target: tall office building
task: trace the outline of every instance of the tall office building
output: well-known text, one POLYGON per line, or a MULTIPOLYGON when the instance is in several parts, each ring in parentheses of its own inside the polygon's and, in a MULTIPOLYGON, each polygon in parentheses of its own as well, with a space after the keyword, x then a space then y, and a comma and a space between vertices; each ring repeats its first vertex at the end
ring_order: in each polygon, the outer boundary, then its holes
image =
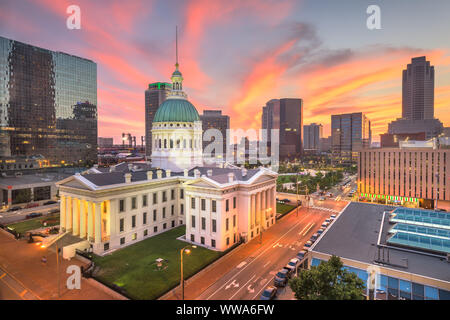
POLYGON ((158 108, 166 99, 172 88, 172 84, 164 82, 158 82, 149 84, 148 88, 145 92, 145 131, 146 155, 148 159, 151 155, 152 149, 152 136, 151 132, 152 128, 152 123, 155 115, 158 108))
POLYGON ((360 112, 356 113, 337 115, 332 115, 331 118, 332 144, 332 159, 333 163, 340 163, 346 165, 348 165, 356 162, 358 155, 358 151, 364 148, 369 148, 371 144, 371 123, 364 113, 360 112))
POLYGON ((426 139, 430 139, 441 134, 443 130, 443 125, 439 120, 434 118, 434 66, 431 66, 424 56, 420 57, 412 58, 412 61, 403 72, 402 81, 402 117, 389 123, 388 128, 388 133, 394 135, 398 135, 415 134, 421 132, 425 132, 426 139))
POLYGON ((20 157, 43 156, 51 166, 73 163, 97 162, 97 66, 93 61, 60 52, 52 51, 16 41, 0 37, 0 157, 20 157))
MULTIPOLYGON (((222 135, 222 141, 223 145, 222 156, 224 158, 226 154, 226 148, 227 140, 226 142, 227 133, 227 129, 230 129, 230 119, 228 115, 223 115, 221 110, 204 110, 202 115, 200 115, 200 119, 202 122, 203 135, 207 129, 216 129, 220 131, 222 135)), ((213 141, 203 141, 203 149, 212 142, 213 141)))
POLYGON ((321 149, 320 144, 321 146, 321 140, 323 137, 323 127, 321 124, 311 123, 311 124, 303 126, 303 137, 304 135, 303 142, 303 148, 305 152, 318 153, 319 153, 321 149))
POLYGON ((431 66, 429 61, 427 61, 425 56, 413 58, 411 62, 403 72, 402 85, 402 119, 413 120, 434 119, 434 66, 431 66))
POLYGON ((286 160, 298 158, 302 155, 303 147, 302 143, 303 127, 303 103, 302 99, 290 98, 285 98, 281 99, 273 99, 267 102, 265 107, 263 107, 262 122, 262 129, 268 129, 268 140, 270 148, 278 147, 280 159, 286 160), (278 143, 274 141, 270 141, 270 130, 279 128, 279 139, 278 143))

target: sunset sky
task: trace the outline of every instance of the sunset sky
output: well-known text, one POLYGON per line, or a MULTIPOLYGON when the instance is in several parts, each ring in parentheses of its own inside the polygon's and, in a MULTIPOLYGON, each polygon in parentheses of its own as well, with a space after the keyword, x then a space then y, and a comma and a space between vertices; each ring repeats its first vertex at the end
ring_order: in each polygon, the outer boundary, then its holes
POLYGON ((266 0, 200 0, 196 1, 168 0, 153 1, 37 0, 32 1, 2 0, 0 4, 0 35, 30 44, 87 58, 97 62, 98 87, 99 136, 113 136, 117 144, 123 131, 137 136, 137 142, 144 133, 144 93, 149 83, 159 81, 169 81, 175 62, 175 25, 179 28, 179 60, 184 79, 184 89, 199 112, 205 109, 220 109, 231 117, 231 128, 260 128, 261 107, 270 99, 289 97, 302 98, 304 102, 304 125, 313 122, 324 124, 324 135, 329 135, 331 114, 365 111, 371 121, 374 140, 379 140, 379 134, 387 131, 388 122, 401 116, 401 73, 412 57, 425 55, 436 69, 435 114, 446 126, 450 126, 450 0, 421 1, 409 0, 372 1, 358 0, 306 0, 302 1, 266 0), (366 26, 366 8, 371 4, 378 4, 381 9, 381 30, 368 30, 366 26), (66 7, 76 3, 81 9, 81 30, 66 29, 66 7))

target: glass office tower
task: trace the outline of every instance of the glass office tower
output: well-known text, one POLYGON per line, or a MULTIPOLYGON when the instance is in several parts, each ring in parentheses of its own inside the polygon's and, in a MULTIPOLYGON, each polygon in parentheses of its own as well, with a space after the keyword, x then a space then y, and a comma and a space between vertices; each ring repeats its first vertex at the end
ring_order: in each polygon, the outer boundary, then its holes
POLYGON ((16 41, 0 37, 0 157, 16 158, 38 156, 43 156, 47 161, 47 165, 56 166, 67 164, 82 164, 88 162, 97 162, 97 65, 93 61, 63 53, 51 51, 16 41))

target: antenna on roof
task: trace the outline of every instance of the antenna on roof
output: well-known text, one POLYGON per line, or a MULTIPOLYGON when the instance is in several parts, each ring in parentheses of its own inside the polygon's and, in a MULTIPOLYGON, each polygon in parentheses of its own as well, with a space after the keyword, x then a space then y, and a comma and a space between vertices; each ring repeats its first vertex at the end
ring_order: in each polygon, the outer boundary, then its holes
POLYGON ((178 62, 178 42, 177 38, 178 40, 177 33, 177 25, 176 27, 176 65, 177 69, 179 65, 178 62))

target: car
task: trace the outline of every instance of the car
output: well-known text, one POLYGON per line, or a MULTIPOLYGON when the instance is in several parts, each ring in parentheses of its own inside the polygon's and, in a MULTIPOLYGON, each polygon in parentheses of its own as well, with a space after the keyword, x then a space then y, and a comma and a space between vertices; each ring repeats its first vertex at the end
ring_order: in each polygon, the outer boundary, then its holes
POLYGON ((312 241, 308 240, 305 244, 303 248, 304 251, 305 249, 307 252, 312 245, 313 244, 312 241))
POLYGON ((286 286, 288 279, 288 270, 283 268, 275 275, 274 280, 274 285, 277 286, 283 287, 286 286))
POLYGON ((328 217, 325 221, 326 223, 330 223, 331 221, 328 217))
POLYGON ((22 208, 18 206, 14 206, 16 207, 12 207, 7 210, 7 212, 11 212, 21 210, 22 208))
POLYGON ((297 258, 300 260, 302 260, 305 256, 307 252, 308 251, 302 250, 297 253, 297 258))
POLYGON ((29 219, 39 217, 43 215, 42 213, 34 212, 26 215, 26 219, 29 219))
POLYGON ((24 207, 27 208, 31 208, 39 206, 39 203, 29 203, 24 207))
POLYGON ((286 269, 288 271, 287 275, 288 279, 289 277, 290 279, 295 272, 295 269, 293 268, 288 264, 289 265, 284 266, 283 269, 286 269))
POLYGON ((316 233, 312 235, 310 239, 312 242, 315 242, 319 236, 319 235, 320 234, 316 233))
POLYGON ((322 228, 326 228, 328 225, 328 223, 327 222, 323 222, 321 226, 322 228))
POLYGON ((295 258, 291 259, 286 267, 288 267, 292 268, 294 273, 297 268, 299 264, 300 260, 298 258, 295 258))
POLYGON ((57 201, 49 200, 51 201, 44 202, 43 205, 47 205, 59 203, 57 201))
POLYGON ((269 286, 263 291, 261 295, 260 300, 272 300, 276 297, 277 293, 277 287, 273 286, 269 286))
POLYGON ((317 231, 317 232, 319 235, 323 233, 325 230, 325 228, 322 228, 317 231))
POLYGON ((334 220, 335 218, 336 220, 336 214, 332 214, 330 217, 330 219, 334 220))
POLYGON ((286 198, 281 200, 281 201, 285 203, 289 203, 290 201, 290 200, 286 198))

